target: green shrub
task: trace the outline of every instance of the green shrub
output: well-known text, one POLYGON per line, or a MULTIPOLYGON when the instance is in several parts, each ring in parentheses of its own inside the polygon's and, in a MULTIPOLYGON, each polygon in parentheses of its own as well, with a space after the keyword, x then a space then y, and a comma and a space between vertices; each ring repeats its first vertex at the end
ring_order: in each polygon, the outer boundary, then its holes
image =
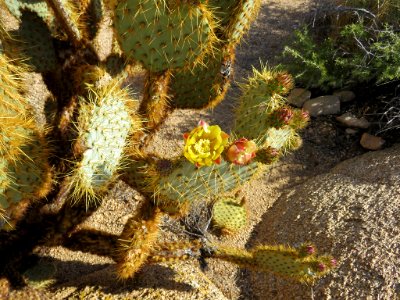
POLYGON ((296 32, 293 42, 285 48, 283 55, 290 59, 286 66, 296 77, 298 82, 311 87, 316 87, 324 90, 355 86, 361 83, 372 82, 377 84, 400 79, 400 33, 398 29, 398 17, 396 22, 391 22, 396 14, 400 18, 400 9, 394 4, 390 13, 383 14, 383 9, 370 12, 366 9, 371 9, 370 1, 356 1, 361 7, 357 8, 343 7, 337 7, 336 11, 345 14, 357 12, 356 19, 342 14, 340 18, 332 18, 328 24, 330 28, 322 34, 317 28, 306 27, 296 32), (365 8, 364 17, 357 11, 365 8))

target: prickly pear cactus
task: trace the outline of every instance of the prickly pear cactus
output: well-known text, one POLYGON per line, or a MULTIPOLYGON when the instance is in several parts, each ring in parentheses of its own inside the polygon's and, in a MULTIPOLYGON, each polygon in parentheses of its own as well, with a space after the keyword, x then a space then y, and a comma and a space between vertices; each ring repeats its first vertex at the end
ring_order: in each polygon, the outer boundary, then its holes
POLYGON ((248 251, 225 247, 219 247, 216 251, 216 257, 220 259, 234 263, 242 267, 248 268, 264 272, 271 272, 277 275, 290 279, 302 282, 311 283, 331 270, 336 267, 337 263, 335 259, 327 255, 317 256, 314 246, 307 247, 310 251, 304 251, 305 245, 297 249, 284 246, 272 246, 266 245, 256 247, 248 251))
MULTIPOLYGON (((38 246, 60 246, 108 257, 115 261, 118 279, 130 279, 146 264, 196 259, 204 264, 206 258, 212 257, 232 262, 251 269, 270 272, 299 281, 311 282, 333 268, 336 262, 328 256, 317 256, 311 244, 298 249, 281 246, 259 246, 249 251, 211 243, 206 231, 210 223, 227 233, 235 233, 246 225, 247 217, 246 203, 236 200, 234 193, 239 192, 246 183, 261 175, 288 150, 293 150, 301 145, 300 130, 307 125, 309 118, 305 112, 289 107, 284 98, 293 86, 292 77, 285 72, 265 68, 256 72, 242 85, 231 131, 203 121, 183 135, 181 151, 172 158, 166 158, 150 152, 148 146, 173 109, 187 108, 192 109, 212 108, 224 100, 230 82, 236 46, 247 31, 259 8, 261 0, 186 1, 174 0, 84 0, 77 2, 66 0, 5 0, 0 13, 15 15, 19 28, 9 33, 0 25, 0 275, 18 281, 13 284, 20 286, 21 270, 30 266, 32 254, 38 246), (103 204, 103 198, 118 177, 141 195, 122 232, 118 234, 89 229, 81 229, 81 225, 103 204), (26 72, 40 72, 55 105, 44 108, 48 124, 39 127, 26 96, 27 87, 22 79, 26 72), (187 221, 195 212, 196 207, 203 207, 208 219, 205 229, 198 226, 191 232, 187 221), (100 55, 97 38, 111 19, 110 38, 110 54, 100 55), (143 80, 142 101, 133 100, 128 84, 136 80, 143 80), (177 242, 168 228, 173 218, 182 230, 177 242), (21 65, 20 60, 31 66, 21 65)), ((204 216, 194 215, 196 222, 204 216)))
POLYGON ((214 204, 212 211, 212 220, 215 227, 220 228, 223 233, 236 233, 246 225, 247 221, 247 210, 244 201, 240 202, 233 198, 222 198, 217 200, 214 204))
POLYGON ((0 120, 0 216, 0 229, 13 229, 17 221, 23 217, 29 205, 33 202, 47 195, 51 186, 51 176, 50 167, 48 163, 49 153, 49 149, 43 134, 30 114, 30 107, 21 94, 24 89, 23 83, 19 78, 26 71, 25 67, 12 65, 10 61, 4 54, 0 54, 0 120))
POLYGON ((232 193, 236 191, 245 183, 260 174, 264 168, 263 164, 256 162, 243 166, 234 165, 226 161, 222 161, 219 165, 215 165, 208 167, 197 168, 191 163, 184 158, 173 163, 172 171, 168 175, 164 174, 160 174, 153 184, 155 193, 156 201, 161 204, 172 202, 178 205, 182 205, 187 202, 192 202, 208 200, 215 196, 232 193))
POLYGON ((288 93, 293 86, 293 80, 290 75, 284 72, 264 68, 260 71, 253 69, 253 76, 249 78, 247 82, 241 85, 242 95, 240 99, 240 103, 236 111, 236 123, 233 130, 236 135, 245 137, 255 139, 260 147, 265 148, 270 147, 284 152, 288 150, 296 149, 302 144, 296 132, 305 127, 309 119, 308 115, 304 113, 300 110, 288 108, 285 104, 285 100, 283 96, 288 93))
POLYGON ((77 199, 87 198, 88 200, 96 198, 97 194, 105 191, 109 184, 115 177, 123 159, 124 151, 128 144, 128 138, 131 133, 140 130, 140 124, 137 120, 136 116, 132 115, 132 111, 136 105, 135 101, 129 98, 127 92, 118 88, 118 82, 113 81, 107 85, 98 89, 90 90, 87 99, 80 99, 83 103, 79 110, 79 114, 76 126, 78 136, 74 146, 75 151, 75 155, 81 155, 81 160, 77 162, 72 175, 72 185, 74 186, 73 197, 77 199))
POLYGON ((215 39, 214 34, 214 26, 211 13, 203 4, 193 4, 184 2, 177 4, 179 2, 158 0, 125 0, 119 2, 115 11, 114 27, 121 49, 128 58, 142 63, 145 68, 153 72, 157 72, 166 70, 186 67, 190 68, 197 63, 201 63, 205 54, 212 51, 212 45, 215 39))
POLYGON ((204 64, 196 66, 193 70, 188 70, 178 71, 173 73, 170 87, 171 105, 176 108, 194 108, 199 109, 212 108, 219 104, 224 98, 229 86, 232 71, 232 67, 234 60, 234 50, 226 47, 206 56, 204 60, 204 64))

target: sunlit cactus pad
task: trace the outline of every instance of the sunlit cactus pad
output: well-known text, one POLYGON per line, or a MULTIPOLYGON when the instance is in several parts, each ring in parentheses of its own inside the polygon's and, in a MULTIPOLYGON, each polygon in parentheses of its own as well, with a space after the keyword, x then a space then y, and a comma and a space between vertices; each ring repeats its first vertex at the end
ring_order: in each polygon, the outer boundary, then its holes
POLYGON ((122 50, 127 57, 143 64, 144 67, 154 72, 160 71, 168 69, 180 68, 193 65, 197 62, 200 62, 205 53, 211 51, 211 44, 214 38, 211 14, 202 4, 191 4, 187 3, 171 4, 174 1, 154 0, 127 0, 120 1, 116 9, 114 24, 116 34, 122 50))
POLYGON ((155 183, 155 196, 158 201, 170 201, 182 203, 186 202, 203 201, 213 196, 219 196, 237 190, 245 183, 259 174, 264 169, 264 165, 260 163, 254 162, 244 166, 240 166, 234 165, 226 161, 207 167, 196 168, 193 164, 185 159, 177 160, 175 167, 171 173, 165 176, 161 176, 155 183))
POLYGON ((255 18, 258 12, 261 5, 261 0, 239 0, 233 8, 229 16, 229 23, 225 32, 225 38, 229 43, 234 44, 239 43, 244 34, 247 32, 252 22, 255 18))
POLYGON ((89 91, 88 99, 80 99, 83 103, 80 108, 77 126, 78 132, 78 136, 75 146, 76 152, 82 156, 81 161, 77 163, 73 175, 74 193, 76 197, 83 197, 90 198, 95 196, 96 192, 102 192, 113 178, 120 167, 129 134, 140 129, 139 125, 131 115, 131 110, 135 105, 135 101, 129 99, 125 90, 120 90, 116 82, 112 82, 111 84, 102 88, 89 91))

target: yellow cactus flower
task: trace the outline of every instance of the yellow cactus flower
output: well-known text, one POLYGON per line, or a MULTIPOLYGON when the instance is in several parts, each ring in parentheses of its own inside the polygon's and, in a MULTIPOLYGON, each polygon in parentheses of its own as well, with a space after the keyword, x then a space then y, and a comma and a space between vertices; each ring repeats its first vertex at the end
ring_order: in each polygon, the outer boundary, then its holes
POLYGON ((200 121, 198 127, 194 128, 191 132, 184 135, 186 141, 184 149, 184 155, 190 162, 194 164, 198 167, 205 166, 210 166, 214 163, 220 164, 221 158, 221 154, 228 142, 228 135, 224 132, 221 129, 218 125, 209 126, 206 122, 200 121))

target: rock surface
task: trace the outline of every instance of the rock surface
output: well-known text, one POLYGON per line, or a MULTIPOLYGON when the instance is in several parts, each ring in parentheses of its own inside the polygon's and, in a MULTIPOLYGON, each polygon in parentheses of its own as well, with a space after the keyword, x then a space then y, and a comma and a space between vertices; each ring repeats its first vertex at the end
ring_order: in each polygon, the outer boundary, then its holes
POLYGON ((311 299, 311 292, 315 299, 398 299, 400 291, 400 188, 400 145, 396 145, 391 148, 377 152, 371 152, 343 162, 324 175, 312 178, 283 195, 264 216, 262 221, 254 232, 262 232, 263 236, 253 236, 254 243, 288 243, 293 245, 306 241, 314 241, 321 252, 330 252, 340 261, 336 271, 320 280, 312 289, 308 286, 294 283, 268 275, 252 273, 251 280, 255 299, 311 299))
POLYGON ((377 150, 381 149, 385 142, 385 141, 383 138, 371 135, 372 134, 364 133, 361 138, 360 143, 363 148, 370 150, 377 150))
POLYGON ((329 95, 327 96, 322 96, 312 99, 309 100, 304 103, 303 108, 304 110, 308 111, 311 116, 316 117, 320 115, 325 115, 336 114, 340 112, 340 101, 338 97, 336 96, 329 95))
POLYGON ((290 93, 287 98, 288 102, 293 105, 300 108, 306 101, 310 100, 311 96, 311 92, 305 89, 301 88, 294 88, 290 93))
POLYGON ((367 119, 363 118, 365 117, 359 118, 358 118, 349 112, 347 112, 340 116, 336 117, 336 120, 342 124, 348 127, 352 127, 365 129, 369 127, 371 125, 370 124, 367 119))
POLYGON ((343 90, 345 91, 340 91, 334 92, 334 94, 332 95, 338 96, 341 102, 349 102, 355 99, 356 96, 354 92, 350 91, 347 91, 343 90))

